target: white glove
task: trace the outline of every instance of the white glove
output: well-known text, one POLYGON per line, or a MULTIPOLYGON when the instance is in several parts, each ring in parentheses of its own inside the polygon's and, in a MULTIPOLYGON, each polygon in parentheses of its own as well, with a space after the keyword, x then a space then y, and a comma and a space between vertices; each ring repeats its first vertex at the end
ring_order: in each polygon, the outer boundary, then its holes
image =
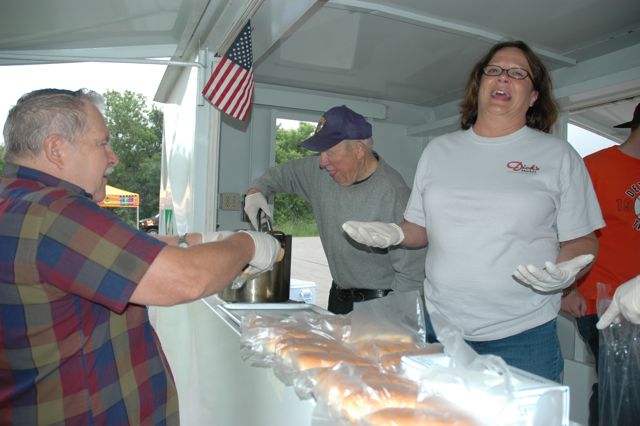
POLYGON ((252 225, 254 229, 259 230, 258 213, 261 208, 265 215, 272 219, 273 215, 271 211, 267 201, 263 194, 259 192, 256 192, 246 196, 244 202, 244 210, 250 220, 252 225))
POLYGON ((208 231, 202 233, 202 243, 204 243, 220 241, 233 234, 235 232, 229 231, 208 231))
POLYGON ((400 244, 404 239, 404 234, 399 225, 393 223, 371 222, 347 221, 342 225, 342 229, 355 241, 365 245, 380 248, 385 248, 400 244))
POLYGON ((250 235, 253 240, 255 248, 254 255, 249 264, 257 270, 252 270, 253 273, 267 271, 272 269, 279 256, 281 248, 280 242, 275 238, 269 234, 255 231, 250 231, 243 230, 239 231, 250 235))
POLYGON ((591 262, 595 257, 591 254, 576 256, 576 258, 556 264, 546 261, 543 269, 532 265, 519 265, 513 275, 521 282, 543 292, 552 292, 564 289, 568 287, 573 283, 578 272, 591 262))
POLYGON ((625 318, 632 323, 636 324, 640 324, 640 275, 623 284, 616 289, 613 299, 610 305, 602 315, 596 326, 599 330, 607 327, 613 322, 619 322, 620 316, 625 318))

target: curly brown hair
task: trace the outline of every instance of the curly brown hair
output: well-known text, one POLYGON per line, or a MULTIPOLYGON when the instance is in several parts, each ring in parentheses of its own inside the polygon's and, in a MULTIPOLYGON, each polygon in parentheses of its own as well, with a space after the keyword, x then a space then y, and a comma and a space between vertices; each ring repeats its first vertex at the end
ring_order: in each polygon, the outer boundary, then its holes
POLYGON ((538 93, 538 97, 533 106, 529 108, 526 114, 526 126, 548 133, 555 122, 558 114, 558 107, 552 92, 552 84, 550 76, 545 66, 541 60, 525 42, 517 40, 497 43, 477 62, 470 74, 466 84, 464 97, 460 105, 461 109, 461 117, 460 122, 462 129, 468 129, 476 122, 478 114, 478 94, 484 68, 499 50, 512 47, 521 50, 525 56, 531 69, 531 78, 534 88, 538 93))

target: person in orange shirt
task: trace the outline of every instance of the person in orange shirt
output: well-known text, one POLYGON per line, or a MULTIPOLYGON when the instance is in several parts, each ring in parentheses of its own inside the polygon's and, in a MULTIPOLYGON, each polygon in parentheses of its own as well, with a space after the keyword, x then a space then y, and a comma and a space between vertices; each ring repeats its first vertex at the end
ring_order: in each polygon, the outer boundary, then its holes
MULTIPOLYGON (((640 249, 640 109, 640 103, 635 108, 632 120, 614 127, 631 129, 629 137, 619 146, 610 147, 587 156, 584 160, 592 180, 607 227, 596 231, 599 242, 599 253, 592 268, 562 300, 561 306, 563 310, 576 317, 578 331, 590 348, 596 360, 596 367, 598 362, 599 335, 596 325, 598 319, 596 307, 597 291, 597 283, 601 282, 610 286, 612 292, 622 284, 632 279, 640 274, 639 253, 640 249)), ((598 400, 596 383, 590 400, 589 426, 598 425, 598 400)))

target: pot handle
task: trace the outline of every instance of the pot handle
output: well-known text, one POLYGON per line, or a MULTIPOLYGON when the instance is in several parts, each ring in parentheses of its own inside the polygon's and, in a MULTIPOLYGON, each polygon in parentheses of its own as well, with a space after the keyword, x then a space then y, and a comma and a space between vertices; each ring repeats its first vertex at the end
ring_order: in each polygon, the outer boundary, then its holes
POLYGON ((259 209, 257 215, 258 231, 263 232, 271 232, 272 230, 272 226, 270 218, 264 211, 263 209, 259 209))

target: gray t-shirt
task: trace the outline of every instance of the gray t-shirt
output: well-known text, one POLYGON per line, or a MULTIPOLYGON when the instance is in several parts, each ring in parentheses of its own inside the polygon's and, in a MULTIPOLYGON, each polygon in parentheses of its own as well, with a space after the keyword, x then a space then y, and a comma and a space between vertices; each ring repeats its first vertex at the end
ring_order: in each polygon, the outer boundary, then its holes
POLYGON ((251 185, 267 196, 277 192, 295 193, 311 203, 322 243, 333 279, 342 288, 391 289, 396 291, 423 290, 426 249, 414 250, 395 247, 383 250, 371 248, 354 242, 342 231, 342 224, 347 220, 389 222, 398 223, 402 221, 410 190, 399 173, 381 159, 376 170, 368 179, 347 187, 339 186, 319 165, 319 156, 309 156, 271 168, 251 185))

